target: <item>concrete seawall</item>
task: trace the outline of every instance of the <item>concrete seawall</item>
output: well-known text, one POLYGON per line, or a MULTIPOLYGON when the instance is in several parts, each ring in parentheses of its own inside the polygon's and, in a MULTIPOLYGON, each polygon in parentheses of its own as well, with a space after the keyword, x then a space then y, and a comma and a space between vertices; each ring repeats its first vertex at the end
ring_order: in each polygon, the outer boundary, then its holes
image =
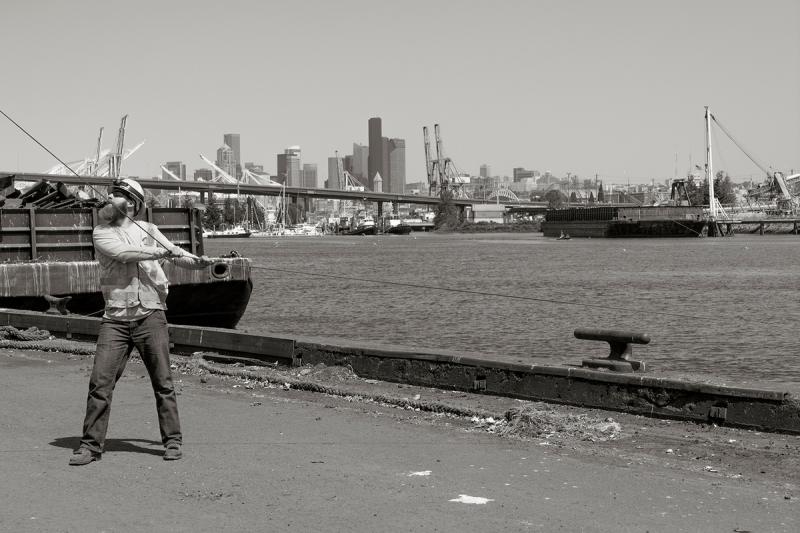
MULTIPOLYGON (((565 366, 546 366, 515 364, 461 356, 443 351, 418 351, 408 348, 373 345, 341 346, 317 340, 248 334, 232 330, 186 326, 170 326, 170 337, 176 353, 212 352, 257 363, 278 363, 290 365, 320 364, 350 366, 360 377, 447 389, 627 412, 642 415, 785 433, 800 434, 800 400, 786 392, 713 385, 658 377, 645 373, 616 373, 565 366)), ((101 319, 72 315, 54 315, 12 310, 0 310, 0 324, 23 328, 35 326, 61 336, 95 339, 101 319)))

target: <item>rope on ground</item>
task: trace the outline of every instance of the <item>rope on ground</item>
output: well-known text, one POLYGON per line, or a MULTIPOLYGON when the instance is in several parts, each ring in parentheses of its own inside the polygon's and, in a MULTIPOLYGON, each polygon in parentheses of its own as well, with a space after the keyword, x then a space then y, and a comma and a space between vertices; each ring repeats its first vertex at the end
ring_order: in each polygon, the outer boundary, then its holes
POLYGON ((450 405, 439 401, 414 400, 386 395, 381 393, 361 391, 357 392, 343 388, 325 385, 314 381, 295 378, 284 372, 267 368, 255 370, 213 364, 204 359, 201 354, 195 354, 192 360, 196 367, 205 370, 210 373, 287 386, 291 388, 305 391, 322 393, 342 397, 355 397, 409 409, 460 416, 485 418, 499 415, 480 409, 474 409, 450 405))
POLYGON ((95 345, 91 343, 87 343, 51 337, 50 332, 33 326, 25 330, 21 330, 12 326, 7 325, 5 326, 0 326, 0 348, 28 350, 53 351, 83 355, 95 353, 95 345))
POLYGON ((23 331, 13 326, 6 325, 4 326, 0 326, 0 339, 10 339, 24 341, 44 340, 50 338, 50 333, 46 330, 41 330, 34 326, 23 331))

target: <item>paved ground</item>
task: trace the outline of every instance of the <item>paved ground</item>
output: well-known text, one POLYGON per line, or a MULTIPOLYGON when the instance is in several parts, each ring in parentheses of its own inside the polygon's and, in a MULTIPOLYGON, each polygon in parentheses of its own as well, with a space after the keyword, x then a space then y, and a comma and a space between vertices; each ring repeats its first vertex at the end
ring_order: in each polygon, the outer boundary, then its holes
MULTIPOLYGON (((800 438, 653 420, 615 413, 543 407, 547 416, 527 420, 534 425, 550 417, 579 421, 587 427, 610 417, 622 428, 617 438, 603 442, 583 441, 581 434, 544 426, 522 438, 497 435, 510 427, 482 419, 398 408, 390 398, 441 399, 462 409, 493 413, 538 404, 365 381, 330 372, 327 380, 333 387, 369 398, 368 388, 386 401, 380 403, 284 388, 242 378, 223 377, 186 363, 175 370, 181 392, 179 406, 185 433, 184 460, 162 462, 153 398, 143 366, 132 360, 115 396, 106 452, 101 461, 80 468, 66 465, 79 436, 92 357, 0 349, 0 531, 444 531, 800 531, 800 438), (464 496, 489 499, 485 504, 462 503, 464 496)), ((311 370, 295 369, 293 376, 312 378, 311 370)))

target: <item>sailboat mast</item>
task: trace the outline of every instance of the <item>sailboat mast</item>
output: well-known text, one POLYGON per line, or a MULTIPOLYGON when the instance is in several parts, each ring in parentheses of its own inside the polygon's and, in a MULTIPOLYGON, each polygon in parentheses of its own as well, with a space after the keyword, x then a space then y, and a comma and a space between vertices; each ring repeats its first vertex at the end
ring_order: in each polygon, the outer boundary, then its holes
POLYGON ((709 203, 709 216, 713 221, 716 217, 716 205, 714 193, 714 181, 712 160, 711 139, 711 114, 708 106, 705 106, 706 133, 707 147, 706 180, 708 185, 709 203))

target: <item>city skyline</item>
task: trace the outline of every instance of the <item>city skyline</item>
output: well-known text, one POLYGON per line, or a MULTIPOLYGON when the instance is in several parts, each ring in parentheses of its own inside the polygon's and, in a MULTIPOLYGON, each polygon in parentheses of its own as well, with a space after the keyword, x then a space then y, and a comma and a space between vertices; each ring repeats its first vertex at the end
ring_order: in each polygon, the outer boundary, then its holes
MULTIPOLYGON (((274 175, 275 156, 288 146, 301 145, 304 161, 325 168, 328 157, 370 143, 364 121, 379 116, 393 138, 405 139, 406 184, 426 180, 421 127, 440 123, 445 154, 462 170, 477 176, 483 163, 497 176, 511 176, 514 168, 639 184, 680 175, 705 161, 704 109, 706 105, 757 161, 784 171, 800 168, 800 103, 796 93, 800 83, 800 4, 791 0, 646 3, 628 1, 506 2, 502 9, 469 0, 452 9, 448 3, 410 1, 399 6, 349 0, 337 3, 308 1, 300 5, 242 2, 231 7, 225 33, 217 27, 218 12, 211 2, 139 2, 136 12, 92 0, 71 7, 52 1, 9 1, 4 6, 7 39, 21 45, 1 52, 8 82, 0 89, 2 109, 66 162, 93 155, 99 127, 105 127, 104 147, 112 147, 121 116, 127 113, 126 147, 147 141, 122 167, 124 175, 156 176, 165 162, 183 161, 190 176, 205 166, 196 154, 214 155, 225 132, 236 132, 241 138, 239 162, 254 160, 274 175), (233 85, 212 70, 222 64, 241 75, 233 85), (342 69, 343 62, 356 56, 364 66, 357 76, 342 69), (61 40, 64 26, 93 28, 61 40), (297 40, 297 21, 314 31, 297 40), (358 24, 347 32, 328 22, 358 24), (274 64, 281 64, 282 76, 272 75, 274 64), (28 38, 34 20, 38 38, 28 38), (91 64, 104 74, 91 77, 91 64), (267 34, 259 25, 271 19, 267 34)), ((0 170, 42 172, 58 163, 6 120, 0 125, 0 170)), ((735 180, 764 177, 760 170, 718 131, 714 168, 727 170, 735 180)))

